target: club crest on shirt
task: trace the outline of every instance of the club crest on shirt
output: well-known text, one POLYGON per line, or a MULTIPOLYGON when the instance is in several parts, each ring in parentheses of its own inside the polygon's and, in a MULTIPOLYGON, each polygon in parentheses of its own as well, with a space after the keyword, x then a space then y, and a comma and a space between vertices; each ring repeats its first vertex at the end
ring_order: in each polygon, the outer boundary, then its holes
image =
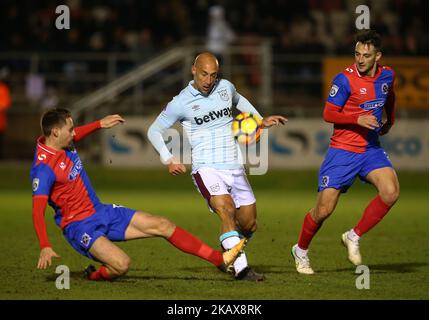
POLYGON ((337 93, 339 89, 339 87, 338 86, 334 84, 335 85, 332 85, 329 95, 330 97, 334 97, 337 93))
POLYGON ((322 179, 321 183, 321 187, 327 187, 329 184, 329 176, 323 176, 322 179))
POLYGON ((33 192, 36 192, 38 190, 39 184, 39 180, 38 178, 34 178, 32 182, 32 188, 33 192))
POLYGON ((81 242, 85 247, 89 247, 87 246, 89 245, 92 238, 86 233, 84 233, 81 238, 81 242))
POLYGON ((228 95, 227 90, 220 90, 222 91, 218 91, 218 93, 220 97, 223 101, 227 101, 229 100, 229 96, 228 95))
POLYGON ((382 87, 382 93, 386 95, 388 94, 389 88, 388 84, 387 83, 383 83, 381 89, 382 87))

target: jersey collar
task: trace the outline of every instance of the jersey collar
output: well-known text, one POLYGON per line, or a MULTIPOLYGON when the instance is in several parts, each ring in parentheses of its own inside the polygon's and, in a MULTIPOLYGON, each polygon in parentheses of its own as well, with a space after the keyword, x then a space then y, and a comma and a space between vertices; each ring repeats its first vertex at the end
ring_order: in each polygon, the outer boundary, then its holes
POLYGON ((188 89, 193 96, 202 95, 203 97, 207 97, 211 95, 213 93, 219 82, 219 80, 216 80, 215 84, 213 86, 211 91, 206 95, 200 92, 199 90, 195 89, 193 85, 194 81, 195 80, 191 80, 188 85, 188 89))
POLYGON ((59 151, 45 145, 45 138, 46 137, 42 136, 37 139, 37 147, 42 150, 52 155, 54 155, 58 153, 59 151))
POLYGON ((380 74, 382 70, 382 66, 380 66, 377 62, 377 69, 375 75, 373 77, 367 76, 365 76, 361 75, 357 67, 356 63, 353 65, 357 75, 359 76, 357 77, 364 78, 377 78, 380 74))

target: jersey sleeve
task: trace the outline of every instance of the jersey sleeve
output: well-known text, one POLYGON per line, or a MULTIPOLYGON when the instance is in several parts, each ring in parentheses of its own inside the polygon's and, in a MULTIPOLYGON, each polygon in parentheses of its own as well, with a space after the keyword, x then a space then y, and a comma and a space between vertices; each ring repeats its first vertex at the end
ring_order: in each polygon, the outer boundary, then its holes
POLYGON ((340 73, 334 78, 329 94, 327 101, 329 103, 341 108, 344 106, 347 101, 349 97, 351 92, 349 82, 347 78, 344 74, 340 73))
POLYGON ((47 247, 51 247, 48 238, 46 229, 46 225, 44 220, 45 212, 51 188, 55 182, 55 176, 51 169, 47 165, 43 164, 40 164, 34 168, 31 173, 32 183, 32 215, 33 225, 37 236, 39 241, 39 245, 41 249, 47 247))
POLYGON ((32 207, 32 216, 33 224, 37 237, 39 241, 39 245, 40 249, 46 248, 47 247, 51 247, 51 245, 48 238, 46 225, 45 222, 45 211, 47 204, 48 200, 48 196, 33 196, 32 207))
POLYGON ((174 98, 173 100, 169 102, 162 112, 161 112, 156 121, 160 123, 163 127, 168 128, 170 128, 174 123, 182 118, 182 106, 178 103, 177 98, 174 98))
POLYGON ((75 133, 74 142, 77 142, 81 140, 90 134, 97 130, 101 128, 101 123, 99 120, 82 126, 80 126, 74 129, 75 133))
POLYGON ((149 128, 147 134, 149 140, 160 155, 161 160, 165 163, 173 156, 168 149, 164 141, 163 137, 163 133, 169 128, 177 121, 181 119, 182 113, 180 109, 180 105, 173 99, 160 114, 152 124, 149 128))
POLYGON ((32 185, 32 196, 49 196, 51 188, 55 182, 55 176, 53 172, 46 164, 40 164, 34 168, 31 173, 32 185))
POLYGON ((391 88, 388 95, 385 106, 385 110, 387 118, 387 122, 393 125, 395 121, 395 102, 396 98, 394 90, 395 73, 391 69, 393 79, 392 81, 391 88))

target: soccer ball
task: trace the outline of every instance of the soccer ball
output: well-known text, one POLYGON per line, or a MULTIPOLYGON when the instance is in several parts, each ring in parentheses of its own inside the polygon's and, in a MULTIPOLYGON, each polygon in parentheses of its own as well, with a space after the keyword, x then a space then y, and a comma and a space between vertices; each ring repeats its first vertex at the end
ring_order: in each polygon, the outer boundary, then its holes
POLYGON ((238 114, 235 118, 232 123, 232 130, 233 134, 238 142, 246 145, 259 141, 260 136, 262 128, 261 129, 262 124, 262 120, 259 116, 246 112, 238 114))

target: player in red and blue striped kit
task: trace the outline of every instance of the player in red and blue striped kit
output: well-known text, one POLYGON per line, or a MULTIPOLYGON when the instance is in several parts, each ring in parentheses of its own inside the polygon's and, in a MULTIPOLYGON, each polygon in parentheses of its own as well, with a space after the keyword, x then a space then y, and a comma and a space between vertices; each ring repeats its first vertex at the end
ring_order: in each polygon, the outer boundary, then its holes
POLYGON ((382 219, 397 200, 399 196, 399 184, 396 174, 386 153, 380 145, 379 136, 387 133, 394 123, 394 112, 395 96, 393 88, 394 80, 394 71, 389 67, 379 65, 381 41, 380 37, 375 31, 369 30, 357 35, 355 50, 355 63, 336 76, 333 82, 324 110, 324 120, 334 124, 334 130, 331 140, 330 146, 319 172, 319 192, 316 206, 309 211, 305 217, 299 238, 298 243, 292 247, 292 255, 295 260, 297 271, 304 274, 313 274, 308 255, 308 249, 310 242, 321 226, 323 222, 334 210, 341 194, 347 191, 357 177, 374 185, 378 191, 378 195, 372 200, 365 210, 361 219, 356 226, 342 235, 342 242, 347 249, 349 260, 355 265, 360 265, 362 260, 359 248, 359 239, 382 219), (383 124, 382 119, 383 109, 386 113, 387 121, 383 124))
POLYGON ((110 280, 125 274, 129 269, 130 257, 112 242, 152 237, 163 237, 180 250, 206 260, 223 270, 229 265, 234 262, 244 245, 244 239, 232 249, 223 253, 213 249, 191 234, 176 226, 168 219, 116 205, 101 203, 93 189, 73 144, 100 128, 110 128, 124 122, 120 115, 111 115, 90 124, 75 128, 71 115, 66 109, 52 109, 43 115, 41 121, 43 136, 38 139, 31 173, 33 196, 33 221, 41 250, 37 268, 44 269, 51 265, 53 257, 58 257, 49 242, 44 219, 45 210, 48 203, 55 210, 55 222, 62 230, 65 238, 76 251, 89 258, 101 262, 102 266, 97 270, 91 265, 84 271, 90 280, 110 280))

